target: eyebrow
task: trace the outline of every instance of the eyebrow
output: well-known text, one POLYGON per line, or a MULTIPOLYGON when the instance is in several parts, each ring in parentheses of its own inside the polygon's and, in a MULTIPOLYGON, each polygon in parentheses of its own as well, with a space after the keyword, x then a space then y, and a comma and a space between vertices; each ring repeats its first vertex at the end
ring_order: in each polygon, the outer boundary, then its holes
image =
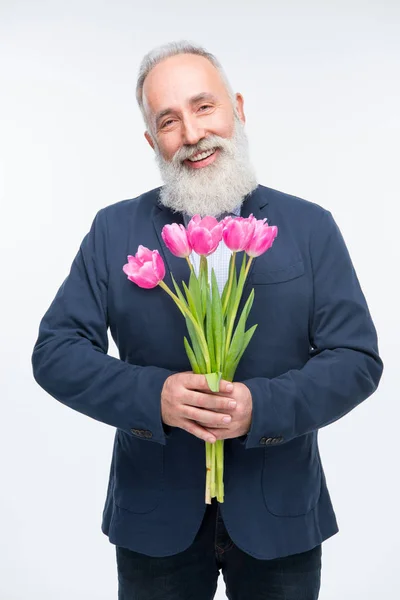
MULTIPOLYGON (((193 96, 189 100, 189 104, 192 105, 199 103, 197 102, 206 101, 217 102, 217 98, 213 94, 205 92, 203 92, 193 96)), ((160 111, 156 114, 155 121, 157 127, 161 119, 171 113, 177 112, 175 108, 170 107, 160 111)))

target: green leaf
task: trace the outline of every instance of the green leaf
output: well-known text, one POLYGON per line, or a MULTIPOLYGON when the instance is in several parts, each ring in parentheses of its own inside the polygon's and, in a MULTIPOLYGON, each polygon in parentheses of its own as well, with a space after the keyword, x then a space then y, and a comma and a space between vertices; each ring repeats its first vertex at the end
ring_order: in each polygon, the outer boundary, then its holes
POLYGON ((227 295, 229 287, 229 279, 232 267, 232 263, 234 259, 234 253, 232 253, 230 259, 229 266, 228 277, 224 286, 224 287, 221 299, 222 306, 226 305, 225 304, 226 295, 227 295))
MULTIPOLYGON (((189 307, 184 296, 174 278, 172 273, 171 271, 170 275, 177 295, 181 301, 186 307, 189 311, 189 307)), ((181 309, 182 314, 184 314, 182 310, 181 309)))
POLYGON ((202 314, 197 312, 197 307, 192 295, 185 282, 183 281, 182 280, 182 285, 184 289, 189 307, 189 309, 192 314, 198 322, 201 327, 202 327, 202 322, 201 315, 202 314))
POLYGON ((236 268, 234 271, 232 283, 232 287, 227 306, 226 311, 224 316, 228 319, 235 301, 237 290, 237 277, 236 268))
POLYGON ((220 391, 219 390, 219 386, 222 375, 222 372, 212 372, 214 373, 205 374, 207 381, 209 387, 211 391, 216 392, 220 391))
POLYGON ((243 290, 245 278, 246 258, 246 254, 247 253, 243 252, 243 258, 236 289, 233 302, 229 309, 226 316, 227 322, 227 333, 226 348, 226 352, 228 352, 231 343, 234 325, 236 318, 237 311, 239 306, 243 290))
POLYGON ((230 345, 227 356, 226 360, 228 365, 233 363, 243 347, 245 331, 246 320, 254 300, 254 289, 252 289, 247 300, 242 312, 230 345))
POLYGON ((246 321, 248 317, 252 307, 254 299, 254 293, 255 295, 254 288, 252 288, 245 305, 243 310, 247 311, 246 312, 245 321, 246 321))
POLYGON ((203 322, 206 315, 207 309, 207 293, 209 289, 208 283, 204 281, 204 285, 201 288, 201 293, 200 291, 201 296, 202 314, 203 322))
POLYGON ((223 371, 226 360, 225 352, 226 336, 226 328, 223 322, 222 327, 222 334, 221 353, 221 371, 223 371))
POLYGON ((236 359, 231 366, 231 372, 230 376, 233 378, 238 365, 251 339, 257 327, 257 323, 250 328, 250 329, 245 332, 244 337, 242 349, 236 359))
POLYGON ((211 370, 214 372, 216 369, 215 351, 214 346, 213 332, 212 309, 210 290, 206 289, 207 308, 206 317, 206 339, 210 357, 211 366, 211 370))
POLYGON ((207 257, 203 255, 201 255, 200 260, 200 272, 202 272, 205 280, 208 285, 208 266, 207 257))
POLYGON ((213 268, 211 273, 212 287, 212 322, 214 342, 215 356, 216 362, 215 366, 217 371, 221 371, 221 358, 223 350, 222 347, 222 324, 223 326, 221 300, 214 270, 213 268))
POLYGON ((206 372, 206 364, 204 356, 197 335, 196 331, 192 323, 188 317, 186 317, 186 323, 189 334, 192 344, 197 364, 202 372, 206 372))
POLYGON ((199 278, 200 294, 201 296, 202 312, 203 321, 206 315, 207 309, 207 293, 209 289, 208 278, 208 271, 207 258, 202 256, 200 260, 199 278))
MULTIPOLYGON (((239 274, 238 284, 237 287, 237 294, 241 295, 242 293, 245 280, 246 260, 246 254, 244 251, 243 256, 241 268, 239 274)), ((238 299, 236 296, 236 300, 238 301, 238 299)))
POLYGON ((201 294, 199 282, 194 272, 191 272, 189 280, 189 290, 194 302, 196 308, 196 312, 198 316, 200 324, 202 324, 204 319, 203 312, 201 294))
POLYGON ((195 373, 200 374, 201 372, 192 349, 190 346, 186 336, 184 338, 184 344, 187 355, 193 371, 195 373))

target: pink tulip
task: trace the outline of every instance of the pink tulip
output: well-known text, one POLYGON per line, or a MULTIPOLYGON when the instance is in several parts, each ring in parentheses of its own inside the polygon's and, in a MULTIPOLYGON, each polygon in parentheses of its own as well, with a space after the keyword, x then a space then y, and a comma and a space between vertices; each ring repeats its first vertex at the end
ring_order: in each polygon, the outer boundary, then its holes
POLYGON ((248 218, 238 217, 234 218, 228 217, 224 219, 223 238, 226 245, 232 252, 239 252, 244 250, 249 243, 253 236, 256 220, 252 214, 248 218))
POLYGON ((164 226, 161 234, 164 242, 171 253, 178 257, 185 258, 189 256, 192 250, 191 246, 189 242, 186 229, 182 224, 173 223, 164 226))
POLYGON ((189 242, 194 250, 197 254, 207 256, 213 253, 217 248, 222 238, 223 228, 223 223, 217 221, 217 219, 211 216, 207 216, 202 219, 199 214, 193 216, 188 225, 187 231, 189 242))
POLYGON ((277 236, 278 230, 277 226, 268 226, 265 219, 261 220, 256 220, 253 236, 244 250, 251 257, 258 257, 271 247, 276 236, 277 236))
POLYGON ((236 218, 231 215, 226 216, 224 219, 223 219, 220 221, 223 225, 224 226, 234 218, 236 218))
POLYGON ((148 289, 156 287, 163 279, 165 275, 165 267, 162 259, 157 250, 152 251, 142 245, 138 245, 138 250, 135 256, 128 255, 128 263, 123 266, 123 272, 127 275, 129 280, 135 283, 140 287, 148 289))

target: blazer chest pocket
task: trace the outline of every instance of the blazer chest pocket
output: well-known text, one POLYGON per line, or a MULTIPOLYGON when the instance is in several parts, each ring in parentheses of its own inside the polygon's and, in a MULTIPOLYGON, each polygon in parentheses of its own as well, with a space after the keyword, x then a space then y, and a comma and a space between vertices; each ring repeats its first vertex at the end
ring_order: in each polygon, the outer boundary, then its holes
POLYGON ((163 489, 164 465, 164 446, 154 442, 137 439, 119 430, 118 431, 115 452, 115 478, 114 499, 116 506, 135 513, 149 513, 158 506, 163 489))
POLYGON ((257 258, 250 277, 250 283, 255 284, 270 284, 281 283, 295 279, 303 275, 305 271, 303 261, 299 260, 285 267, 274 269, 270 269, 261 264, 257 265, 257 260, 261 260, 257 258))

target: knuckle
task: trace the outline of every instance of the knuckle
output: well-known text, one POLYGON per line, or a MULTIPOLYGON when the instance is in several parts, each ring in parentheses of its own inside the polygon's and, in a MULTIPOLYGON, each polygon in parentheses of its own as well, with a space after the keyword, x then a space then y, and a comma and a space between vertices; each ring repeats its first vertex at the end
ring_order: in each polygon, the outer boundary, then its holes
POLYGON ((220 397, 217 399, 216 406, 218 409, 224 409, 228 407, 228 403, 229 401, 222 397, 220 397))
POLYGON ((196 410, 194 407, 188 406, 186 409, 185 414, 186 418, 193 420, 195 419, 196 414, 196 410))
POLYGON ((196 406, 200 407, 204 407, 206 402, 206 398, 204 397, 200 394, 196 394, 195 397, 196 406))
POLYGON ((194 390, 195 389, 201 389, 204 387, 204 383, 206 380, 205 375, 201 374, 192 374, 190 378, 190 382, 194 390))

